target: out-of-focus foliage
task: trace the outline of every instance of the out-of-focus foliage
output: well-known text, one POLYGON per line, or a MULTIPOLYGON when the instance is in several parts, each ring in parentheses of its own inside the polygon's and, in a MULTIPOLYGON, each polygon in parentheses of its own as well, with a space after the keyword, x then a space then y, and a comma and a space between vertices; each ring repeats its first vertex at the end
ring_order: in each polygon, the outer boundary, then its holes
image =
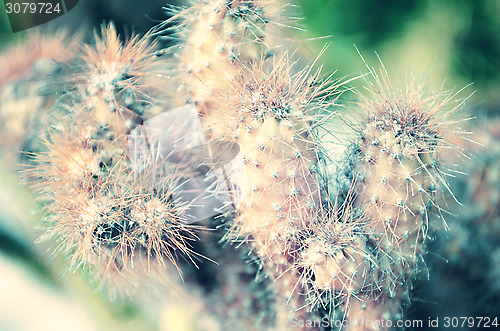
POLYGON ((363 64, 353 45, 355 44, 370 64, 376 63, 375 51, 379 54, 389 72, 396 77, 399 71, 411 67, 416 75, 429 71, 428 83, 439 86, 446 77, 446 88, 459 87, 473 83, 476 93, 472 100, 494 106, 500 102, 497 89, 500 84, 500 2, 496 0, 413 0, 407 1, 385 0, 380 1, 362 0, 334 0, 330 1, 316 0, 299 0, 305 19, 304 24, 310 37, 332 36, 313 42, 314 48, 319 47, 327 41, 332 41, 331 45, 322 59, 326 67, 338 69, 340 74, 353 76, 363 70, 363 64))

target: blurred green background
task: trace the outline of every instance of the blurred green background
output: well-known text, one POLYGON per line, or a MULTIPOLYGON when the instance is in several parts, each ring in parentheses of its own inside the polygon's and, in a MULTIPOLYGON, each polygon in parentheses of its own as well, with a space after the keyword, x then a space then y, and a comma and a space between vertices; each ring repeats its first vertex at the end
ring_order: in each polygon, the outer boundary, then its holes
POLYGON ((369 0, 300 0, 305 18, 304 23, 311 36, 331 35, 328 39, 318 40, 312 43, 318 48, 326 41, 333 42, 323 60, 328 67, 337 68, 340 75, 353 75, 364 69, 362 63, 352 44, 357 46, 370 65, 378 65, 374 51, 378 53, 389 71, 391 77, 401 76, 408 67, 417 75, 429 73, 427 83, 439 87, 446 78, 445 88, 461 87, 473 83, 472 89, 477 91, 472 100, 477 103, 485 103, 490 108, 495 108, 500 102, 500 95, 497 91, 500 84, 500 1, 496 0, 381 0, 377 1, 369 0))

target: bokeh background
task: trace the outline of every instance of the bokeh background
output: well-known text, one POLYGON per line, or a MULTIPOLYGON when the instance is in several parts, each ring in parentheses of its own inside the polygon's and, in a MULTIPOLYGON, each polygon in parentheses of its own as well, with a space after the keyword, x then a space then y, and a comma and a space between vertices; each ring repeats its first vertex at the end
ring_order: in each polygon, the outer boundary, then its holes
MULTIPOLYGON (((307 56, 313 59, 325 45, 330 44, 318 62, 324 66, 324 73, 336 71, 335 77, 355 77, 366 72, 366 67, 357 51, 356 47, 370 65, 379 66, 378 55, 388 70, 391 77, 396 80, 409 70, 418 76, 427 76, 426 85, 458 89, 471 84, 464 96, 475 92, 468 102, 471 113, 500 113, 500 0, 298 0, 295 14, 305 18, 297 22, 305 31, 296 33, 304 40, 307 56)), ((34 243, 39 226, 36 215, 31 212, 31 193, 17 182, 17 177, 2 167, 0 171, 0 330, 93 330, 125 330, 148 329, 183 330, 180 321, 177 325, 175 320, 190 320, 189 311, 178 310, 174 317, 166 312, 160 320, 146 308, 121 300, 110 302, 105 295, 88 286, 89 282, 83 275, 61 277, 63 256, 52 260, 34 243)), ((63 28, 74 33, 80 30, 89 39, 94 28, 98 28, 102 22, 114 21, 121 35, 129 35, 133 32, 143 33, 169 16, 161 8, 167 4, 164 0, 139 1, 127 0, 114 1, 80 0, 79 4, 67 14, 43 26, 51 31, 63 28)), ((26 32, 12 34, 4 8, 0 3, 0 52, 15 40, 25 38, 26 32)), ((358 87, 364 83, 359 79, 351 84, 358 87)), ((180 0, 173 4, 182 5, 180 0)))

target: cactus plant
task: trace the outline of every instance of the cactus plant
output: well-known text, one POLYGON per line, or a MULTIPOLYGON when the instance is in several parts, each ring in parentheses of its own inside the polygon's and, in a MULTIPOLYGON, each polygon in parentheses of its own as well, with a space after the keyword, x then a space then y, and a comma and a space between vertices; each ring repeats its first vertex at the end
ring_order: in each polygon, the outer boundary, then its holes
POLYGON ((40 180, 35 184, 46 203, 48 229, 47 236, 57 238, 59 242, 57 249, 70 256, 70 269, 82 266, 97 269, 100 277, 112 280, 112 284, 121 286, 134 285, 135 273, 148 275, 156 269, 167 270, 166 264, 177 266, 178 254, 188 257, 191 253, 187 241, 195 239, 193 226, 187 224, 187 205, 175 200, 172 191, 190 176, 189 170, 178 168, 174 174, 162 174, 162 160, 155 159, 143 167, 139 173, 133 172, 129 150, 129 135, 134 127, 143 123, 155 110, 151 101, 160 90, 148 81, 148 75, 155 75, 154 67, 157 56, 154 42, 150 43, 147 35, 140 39, 136 35, 124 44, 119 40, 113 25, 102 27, 102 37, 96 35, 95 46, 84 46, 80 52, 74 55, 74 63, 68 65, 67 84, 72 87, 60 98, 57 106, 61 109, 59 121, 44 143, 46 151, 35 155, 35 164, 30 173, 40 180))
MULTIPOLYGON (((345 160, 337 173, 338 191, 345 200, 340 203, 351 206, 358 218, 342 220, 341 225, 348 224, 350 241, 339 247, 328 245, 337 249, 323 257, 321 275, 328 274, 328 270, 334 270, 330 274, 330 286, 325 287, 344 299, 346 312, 351 319, 375 322, 382 326, 382 321, 401 319, 402 308, 408 302, 412 281, 425 266, 424 259, 430 223, 440 222, 442 207, 437 204, 435 195, 441 196, 449 190, 444 176, 442 154, 447 148, 459 148, 451 145, 453 137, 461 135, 461 130, 449 116, 463 103, 455 102, 456 94, 424 89, 420 83, 409 76, 401 88, 393 88, 383 67, 379 76, 374 70, 369 68, 373 80, 369 85, 370 96, 361 99, 359 106, 365 110, 366 117, 361 123, 358 137, 347 150, 345 160)), ((325 289, 324 276, 320 284, 312 283, 317 287, 325 289)), ((359 326, 360 330, 371 326, 364 322, 359 326)))
MULTIPOLYGON (((461 152, 461 147, 452 143, 462 134, 460 119, 452 118, 455 110, 463 106, 456 93, 425 89, 422 83, 409 75, 401 87, 393 87, 383 66, 380 74, 369 67, 368 92, 350 113, 336 111, 343 84, 321 76, 315 62, 307 66, 289 43, 291 19, 287 17, 286 5, 279 0, 202 0, 187 8, 169 7, 173 17, 143 37, 133 36, 123 43, 112 24, 103 27, 93 44, 76 49, 54 74, 63 93, 52 108, 53 119, 40 149, 26 148, 34 155, 29 172, 46 212, 47 228, 43 238, 57 242, 55 250, 69 256, 69 269, 95 269, 107 285, 126 292, 152 278, 168 280, 182 274, 187 286, 172 280, 176 286, 205 299, 204 309, 221 321, 220 326, 290 330, 294 324, 317 330, 324 315, 331 320, 363 321, 347 329, 369 329, 372 323, 401 319, 409 302, 413 282, 426 269, 425 260, 429 238, 444 231, 444 196, 453 196, 448 184, 444 154, 461 152), (329 165, 322 127, 334 116, 350 123, 359 111, 364 117, 357 122, 355 136, 336 166, 329 165), (179 154, 175 148, 166 148, 150 130, 173 131, 178 140, 166 142, 187 147, 194 129, 203 143, 179 154), (208 188, 202 197, 190 203, 179 199, 178 192, 194 186, 201 173, 208 188), (174 29, 181 42, 168 49, 159 49, 154 36, 174 29), (205 255, 221 265, 200 265, 200 271, 193 268, 205 255), (184 117, 190 124, 176 127, 176 117, 184 117), (197 204, 211 212, 198 214, 197 204), (210 278, 215 284, 203 283, 210 278)), ((2 83, 2 95, 9 95, 8 84, 24 84, 18 77, 2 83)), ((495 172, 488 172, 487 178, 495 181, 495 172)))

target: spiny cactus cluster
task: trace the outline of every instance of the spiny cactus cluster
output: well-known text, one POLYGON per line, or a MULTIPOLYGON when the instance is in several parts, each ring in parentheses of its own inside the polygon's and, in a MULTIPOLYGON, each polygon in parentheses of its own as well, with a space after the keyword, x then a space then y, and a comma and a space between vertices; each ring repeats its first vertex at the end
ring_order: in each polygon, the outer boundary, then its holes
POLYGON ((95 47, 84 46, 74 54, 74 59, 63 69, 66 88, 56 105, 60 121, 50 130, 44 143, 45 151, 36 155, 32 173, 38 180, 34 184, 45 201, 48 227, 46 235, 60 239, 58 250, 71 255, 70 269, 81 266, 99 269, 101 275, 116 282, 130 283, 134 273, 149 274, 151 270, 170 264, 176 265, 179 254, 190 255, 190 251, 185 241, 192 237, 192 227, 185 223, 187 205, 175 201, 172 191, 191 175, 187 169, 178 169, 173 173, 163 173, 161 160, 145 163, 139 172, 134 170, 129 151, 134 149, 129 138, 132 130, 163 105, 155 100, 160 91, 158 84, 162 80, 151 80, 157 56, 154 42, 149 42, 149 37, 133 37, 124 44, 119 40, 113 25, 102 28, 102 37, 95 36, 95 47))
MULTIPOLYGON (((457 94, 424 88, 420 82, 409 76, 401 87, 392 87, 384 67, 379 73, 369 67, 368 91, 349 112, 337 110, 343 84, 321 76, 320 70, 313 69, 317 62, 305 66, 291 39, 293 26, 286 4, 278 0, 202 0, 187 8, 168 7, 173 17, 143 37, 134 36, 122 43, 112 24, 104 26, 91 45, 85 45, 71 53, 45 84, 57 81, 62 94, 51 106, 52 124, 46 128, 41 151, 26 149, 34 154, 28 169, 46 212, 46 240, 57 240, 57 251, 70 256, 68 269, 89 268, 120 290, 139 286, 154 273, 160 278, 172 279, 172 269, 184 276, 187 285, 203 293, 209 311, 220 318, 219 327, 236 326, 261 329, 289 329, 296 325, 319 330, 323 317, 344 322, 345 329, 364 330, 386 321, 401 319, 415 279, 426 269, 425 260, 429 238, 445 229, 446 196, 452 196, 446 177, 445 153, 461 153, 461 123, 452 117, 464 101, 457 101, 457 94), (341 142, 325 135, 332 116, 354 124, 353 139, 341 142), (185 141, 191 132, 182 132, 187 126, 174 124, 177 117, 185 117, 204 138, 195 146, 185 141), (167 50, 158 49, 154 36, 169 34, 180 42, 167 50), (335 164, 325 147, 328 139, 347 149, 335 164), (189 202, 178 197, 187 187, 201 194, 189 202), (215 279, 213 287, 201 280, 215 279), (210 259, 220 263, 207 268, 210 259), (190 118, 193 108, 199 116, 190 118), (166 135, 178 139, 164 140, 166 135)), ((34 139, 31 132, 25 132, 22 139, 34 139)), ((9 90, 4 81, 2 94, 9 90)))
POLYGON ((430 223, 440 223, 441 211, 435 197, 446 193, 447 185, 444 175, 441 154, 448 148, 459 149, 450 145, 453 136, 461 133, 447 117, 461 103, 453 104, 454 95, 449 92, 427 90, 413 81, 409 81, 401 88, 390 87, 387 74, 383 69, 381 78, 371 71, 374 81, 371 87, 371 95, 362 99, 360 106, 365 109, 366 116, 358 138, 348 150, 347 158, 339 172, 339 190, 348 190, 343 195, 361 217, 360 236, 353 249, 358 252, 345 262, 345 273, 350 281, 342 290, 353 296, 348 309, 351 315, 360 315, 355 310, 363 310, 373 320, 401 318, 401 304, 408 302, 412 281, 425 266, 424 259, 430 223))

